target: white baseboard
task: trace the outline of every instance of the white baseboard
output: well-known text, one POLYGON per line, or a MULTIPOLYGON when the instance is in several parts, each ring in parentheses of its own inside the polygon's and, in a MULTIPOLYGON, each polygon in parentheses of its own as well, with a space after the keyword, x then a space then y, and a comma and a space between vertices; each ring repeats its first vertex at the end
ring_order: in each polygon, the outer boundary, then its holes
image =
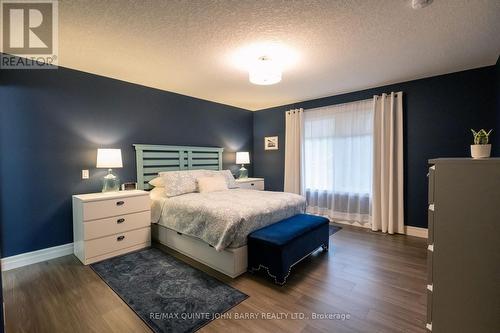
POLYGON ((427 228, 423 228, 411 226, 405 226, 405 233, 406 235, 418 237, 423 238, 428 238, 428 230, 427 228))
POLYGON ((330 222, 352 226, 363 228, 371 229, 371 225, 370 223, 366 223, 362 224, 358 222, 354 222, 339 220, 331 220, 330 218, 330 222))
MULTIPOLYGON (((411 236, 413 236, 423 238, 428 238, 428 230, 427 228, 423 228, 411 226, 406 226, 405 224, 404 229, 404 234, 411 236)), ((369 223, 361 224, 357 222, 352 222, 336 220, 332 222, 349 225, 359 227, 370 229, 371 229, 371 224, 369 223)))
POLYGON ((17 255, 12 256, 1 259, 2 270, 5 271, 36 263, 56 258, 67 255, 73 254, 73 243, 69 243, 63 245, 47 248, 31 252, 24 253, 17 255))

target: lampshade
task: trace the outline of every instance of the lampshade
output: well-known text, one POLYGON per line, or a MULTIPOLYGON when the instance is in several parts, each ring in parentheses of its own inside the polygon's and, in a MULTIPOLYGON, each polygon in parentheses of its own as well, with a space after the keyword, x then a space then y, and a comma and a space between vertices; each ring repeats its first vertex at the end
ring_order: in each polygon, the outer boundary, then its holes
POLYGON ((97 160, 96 167, 99 168, 119 168, 123 167, 122 162, 121 149, 98 149, 97 154, 97 160))
POLYGON ((248 164, 250 163, 249 152, 237 152, 236 155, 236 163, 239 164, 248 164))
POLYGON ((249 71, 249 81, 254 84, 259 85, 270 85, 275 84, 281 81, 282 77, 282 71, 280 66, 274 61, 270 57, 263 56, 258 59, 251 67, 249 71))

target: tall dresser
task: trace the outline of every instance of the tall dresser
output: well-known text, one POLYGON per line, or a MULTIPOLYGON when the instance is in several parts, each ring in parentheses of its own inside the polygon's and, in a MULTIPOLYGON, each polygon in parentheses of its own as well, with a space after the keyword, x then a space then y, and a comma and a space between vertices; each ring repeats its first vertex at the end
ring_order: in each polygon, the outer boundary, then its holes
POLYGON ((495 333, 500 332, 500 158, 494 158, 477 160, 462 158, 444 158, 430 160, 428 203, 428 280, 427 291, 428 295, 427 330, 438 333, 465 332, 495 333))

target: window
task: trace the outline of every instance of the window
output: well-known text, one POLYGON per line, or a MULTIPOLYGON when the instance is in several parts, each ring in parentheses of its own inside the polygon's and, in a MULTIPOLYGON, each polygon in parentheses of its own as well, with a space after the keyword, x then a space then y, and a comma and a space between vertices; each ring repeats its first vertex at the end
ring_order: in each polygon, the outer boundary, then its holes
POLYGON ((313 109, 304 112, 304 152, 303 156, 304 176, 304 185, 309 207, 317 213, 326 214, 332 217, 347 220, 368 221, 372 181, 373 127, 373 102, 371 99, 362 101, 313 109))

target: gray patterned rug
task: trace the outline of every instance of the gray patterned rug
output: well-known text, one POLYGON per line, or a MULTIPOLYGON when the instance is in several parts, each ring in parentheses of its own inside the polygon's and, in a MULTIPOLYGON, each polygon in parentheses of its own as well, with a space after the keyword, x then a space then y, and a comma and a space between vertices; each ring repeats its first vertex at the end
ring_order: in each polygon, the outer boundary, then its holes
POLYGON ((101 277, 154 332, 193 332, 205 325, 218 316, 245 300, 248 296, 201 271, 155 248, 151 248, 109 259, 90 266, 101 277))

